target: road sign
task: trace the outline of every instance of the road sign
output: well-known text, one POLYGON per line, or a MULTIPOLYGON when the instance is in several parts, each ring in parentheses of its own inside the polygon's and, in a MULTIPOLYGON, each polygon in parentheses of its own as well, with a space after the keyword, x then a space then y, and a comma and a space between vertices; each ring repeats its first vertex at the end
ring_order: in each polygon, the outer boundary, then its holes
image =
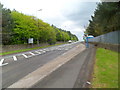
POLYGON ((29 45, 31 43, 33 43, 33 38, 29 38, 28 41, 29 45))

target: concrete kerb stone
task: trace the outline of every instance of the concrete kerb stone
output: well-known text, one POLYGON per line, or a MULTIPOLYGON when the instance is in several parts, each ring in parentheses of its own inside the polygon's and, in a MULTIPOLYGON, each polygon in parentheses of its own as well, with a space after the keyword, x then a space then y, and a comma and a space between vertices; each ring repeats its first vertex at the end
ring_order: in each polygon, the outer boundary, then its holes
POLYGON ((49 62, 36 70, 24 77, 22 79, 8 87, 9 88, 30 88, 35 85, 35 84, 39 82, 44 78, 57 69, 64 64, 69 61, 78 54, 84 50, 85 50, 85 46, 82 44, 79 45, 68 51, 62 55, 49 62))

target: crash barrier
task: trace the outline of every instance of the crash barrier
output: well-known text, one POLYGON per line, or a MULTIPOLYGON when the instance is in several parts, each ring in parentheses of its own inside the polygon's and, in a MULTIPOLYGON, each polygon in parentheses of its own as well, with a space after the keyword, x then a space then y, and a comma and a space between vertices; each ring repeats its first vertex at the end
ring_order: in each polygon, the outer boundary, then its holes
POLYGON ((108 49, 120 52, 119 48, 120 46, 120 30, 119 30, 117 31, 116 31, 105 34, 92 38, 91 38, 87 41, 90 43, 96 44, 94 45, 96 46, 108 49))

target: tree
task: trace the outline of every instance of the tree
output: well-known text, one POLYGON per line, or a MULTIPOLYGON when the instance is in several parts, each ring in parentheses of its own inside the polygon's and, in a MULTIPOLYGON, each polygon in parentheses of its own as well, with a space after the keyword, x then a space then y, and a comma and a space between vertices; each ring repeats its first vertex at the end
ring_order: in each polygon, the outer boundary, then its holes
POLYGON ((33 16, 22 14, 24 13, 19 13, 19 12, 15 10, 11 11, 9 9, 3 8, 3 6, 4 5, 0 4, 2 8, 3 14, 2 13, 3 19, 2 26, 3 30, 2 34, 4 34, 4 36, 3 40, 4 44, 24 44, 28 43, 28 39, 30 38, 34 38, 34 42, 35 44, 38 43, 38 44, 40 43, 44 43, 55 44, 57 40, 58 41, 67 41, 71 39, 73 39, 73 40, 77 38, 75 35, 73 35, 69 30, 69 32, 65 30, 58 28, 57 27, 53 25, 51 26, 47 23, 46 23, 39 19, 33 16))
POLYGON ((35 36, 35 34, 37 27, 35 24, 36 23, 32 17, 33 16, 28 16, 23 14, 16 11, 12 11, 12 13, 11 14, 15 24, 14 29, 13 27, 14 35, 13 40, 15 44, 18 43, 18 44, 27 43, 28 38, 31 38, 35 36), (17 35, 17 39, 16 37, 17 35), (19 42, 16 42, 17 41, 19 42))
POLYGON ((3 8, 3 6, 0 2, 0 6, 2 11, 2 43, 5 44, 10 44, 11 42, 11 36, 13 32, 12 33, 13 25, 14 25, 13 22, 11 15, 11 10, 6 8, 3 8))
POLYGON ((96 10, 95 9, 94 16, 92 16, 92 20, 89 20, 89 25, 86 30, 85 33, 89 34, 90 35, 96 36, 104 34, 110 32, 115 31, 120 29, 120 23, 119 25, 120 21, 119 19, 120 17, 120 10, 119 3, 117 2, 101 2, 103 3, 99 3, 96 10))

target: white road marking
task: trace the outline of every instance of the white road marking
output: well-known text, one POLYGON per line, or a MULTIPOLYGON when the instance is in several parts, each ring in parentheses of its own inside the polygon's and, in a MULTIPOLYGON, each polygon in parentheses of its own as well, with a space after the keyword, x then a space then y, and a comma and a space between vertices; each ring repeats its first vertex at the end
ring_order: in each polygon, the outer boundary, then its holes
POLYGON ((88 81, 85 83, 90 84, 92 84, 88 81))
POLYGON ((36 53, 41 54, 41 52, 37 51, 35 51, 36 53))
POLYGON ((46 53, 46 51, 41 51, 44 53, 46 53))
MULTIPOLYGON (((37 55, 44 53, 47 53, 45 52, 52 50, 50 51, 57 50, 68 50, 72 48, 72 46, 71 45, 73 44, 67 44, 65 45, 60 46, 56 47, 54 47, 47 49, 49 48, 43 49, 41 49, 33 52, 35 52, 39 54, 35 54, 32 52, 28 52, 32 55, 30 56, 25 55, 27 54, 22 54, 26 59, 27 58, 37 55)), ((7 65, 9 63, 4 63, 3 65, 4 59, 1 59, 0 64, 0 66, 7 65)), ((17 61, 18 58, 16 56, 12 56, 15 62, 16 61, 17 61)), ((65 54, 65 53, 64 52, 64 54, 65 54)), ((58 66, 59 68, 59 65, 58 66)), ((20 54, 20 55, 21 55, 21 54, 20 54)))
POLYGON ((35 55, 34 53, 30 52, 29 51, 30 54, 35 55))
POLYGON ((63 50, 67 50, 69 49, 65 49, 63 50))
POLYGON ((49 49, 46 49, 46 51, 49 51, 49 49))
POLYGON ((14 61, 17 61, 17 57, 15 56, 13 56, 14 61))
POLYGON ((40 51, 44 51, 42 50, 37 50, 40 51))
POLYGON ((61 49, 56 49, 59 50, 63 50, 61 49))
POLYGON ((21 54, 26 58, 28 58, 28 56, 24 54, 21 54))
POLYGON ((3 66, 8 64, 9 63, 4 63, 3 65, 4 59, 1 59, 0 64, 0 66, 3 66))

